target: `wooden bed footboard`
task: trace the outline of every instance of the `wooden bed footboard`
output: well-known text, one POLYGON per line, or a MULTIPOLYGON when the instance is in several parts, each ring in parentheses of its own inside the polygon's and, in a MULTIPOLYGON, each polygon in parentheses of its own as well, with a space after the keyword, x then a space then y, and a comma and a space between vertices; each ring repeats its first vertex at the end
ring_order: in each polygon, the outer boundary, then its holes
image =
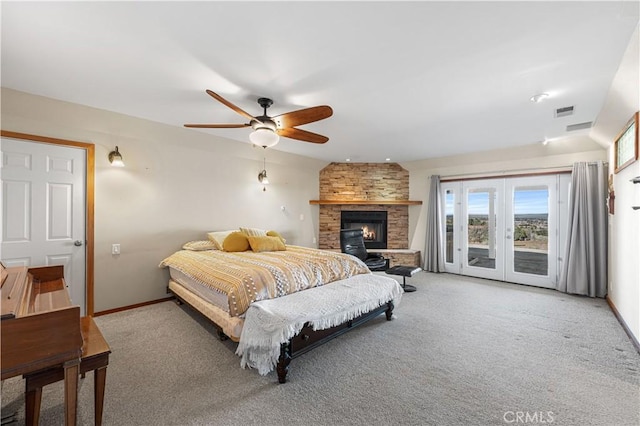
POLYGON ((355 327, 372 319, 384 312, 388 321, 392 319, 394 305, 392 300, 375 309, 337 326, 322 330, 313 330, 312 325, 306 324, 298 334, 285 343, 281 344, 280 354, 276 369, 279 383, 286 383, 286 378, 291 360, 349 331, 355 327))

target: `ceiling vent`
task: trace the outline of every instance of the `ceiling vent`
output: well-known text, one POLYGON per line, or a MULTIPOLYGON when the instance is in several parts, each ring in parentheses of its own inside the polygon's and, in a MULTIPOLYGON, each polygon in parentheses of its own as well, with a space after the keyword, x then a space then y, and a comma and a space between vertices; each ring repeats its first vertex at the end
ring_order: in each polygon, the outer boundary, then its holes
POLYGON ((557 108, 555 111, 555 117, 558 118, 573 115, 574 110, 574 106, 566 106, 568 107, 557 108))
POLYGON ((591 121, 569 125, 566 126, 566 131, 573 131, 591 128, 592 126, 592 122, 591 121))

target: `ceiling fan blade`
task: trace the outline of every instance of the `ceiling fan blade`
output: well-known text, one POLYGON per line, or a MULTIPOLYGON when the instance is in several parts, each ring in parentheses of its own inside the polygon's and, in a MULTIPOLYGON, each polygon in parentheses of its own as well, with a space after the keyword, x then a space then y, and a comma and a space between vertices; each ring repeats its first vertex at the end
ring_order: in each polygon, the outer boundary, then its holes
POLYGON ((251 125, 249 124, 185 124, 184 127, 193 128, 239 128, 248 127, 251 125))
POLYGON ((307 131, 295 128, 284 128, 280 129, 276 129, 276 133, 281 136, 302 141, 320 144, 326 143, 330 139, 324 136, 314 133, 307 131))
POLYGON ((289 128, 318 121, 332 116, 333 112, 331 107, 325 105, 323 106, 318 106, 285 113, 271 118, 276 124, 278 128, 289 128))
POLYGON ((212 91, 207 89, 206 92, 208 94, 212 97, 233 110, 239 114, 250 120, 254 120, 259 121, 254 117, 240 108, 225 99, 219 95, 212 91))

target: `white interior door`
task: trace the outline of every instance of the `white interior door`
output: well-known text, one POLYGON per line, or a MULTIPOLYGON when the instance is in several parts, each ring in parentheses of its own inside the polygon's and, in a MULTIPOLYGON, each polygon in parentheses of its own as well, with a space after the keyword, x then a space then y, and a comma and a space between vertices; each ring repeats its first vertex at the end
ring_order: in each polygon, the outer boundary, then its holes
POLYGON ((0 258, 6 266, 39 266, 64 265, 65 279, 73 304, 80 306, 84 316, 86 293, 85 283, 86 251, 86 153, 84 149, 6 138, 2 138, 0 148, 2 155, 2 231, 0 249, 0 258))

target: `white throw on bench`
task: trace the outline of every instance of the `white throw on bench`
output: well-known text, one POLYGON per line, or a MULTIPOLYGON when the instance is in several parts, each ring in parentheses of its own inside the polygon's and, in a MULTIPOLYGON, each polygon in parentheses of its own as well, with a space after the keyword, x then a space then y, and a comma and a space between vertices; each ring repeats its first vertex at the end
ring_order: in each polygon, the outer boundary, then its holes
POLYGON ((274 369, 278 361, 282 344, 287 342, 298 333, 307 322, 316 330, 323 330, 342 324, 393 300, 395 307, 399 303, 403 291, 397 281, 389 277, 370 274, 361 274, 350 278, 291 294, 285 297, 254 302, 247 311, 238 347, 236 353, 241 356, 241 366, 256 368, 261 375, 265 375, 274 369))

